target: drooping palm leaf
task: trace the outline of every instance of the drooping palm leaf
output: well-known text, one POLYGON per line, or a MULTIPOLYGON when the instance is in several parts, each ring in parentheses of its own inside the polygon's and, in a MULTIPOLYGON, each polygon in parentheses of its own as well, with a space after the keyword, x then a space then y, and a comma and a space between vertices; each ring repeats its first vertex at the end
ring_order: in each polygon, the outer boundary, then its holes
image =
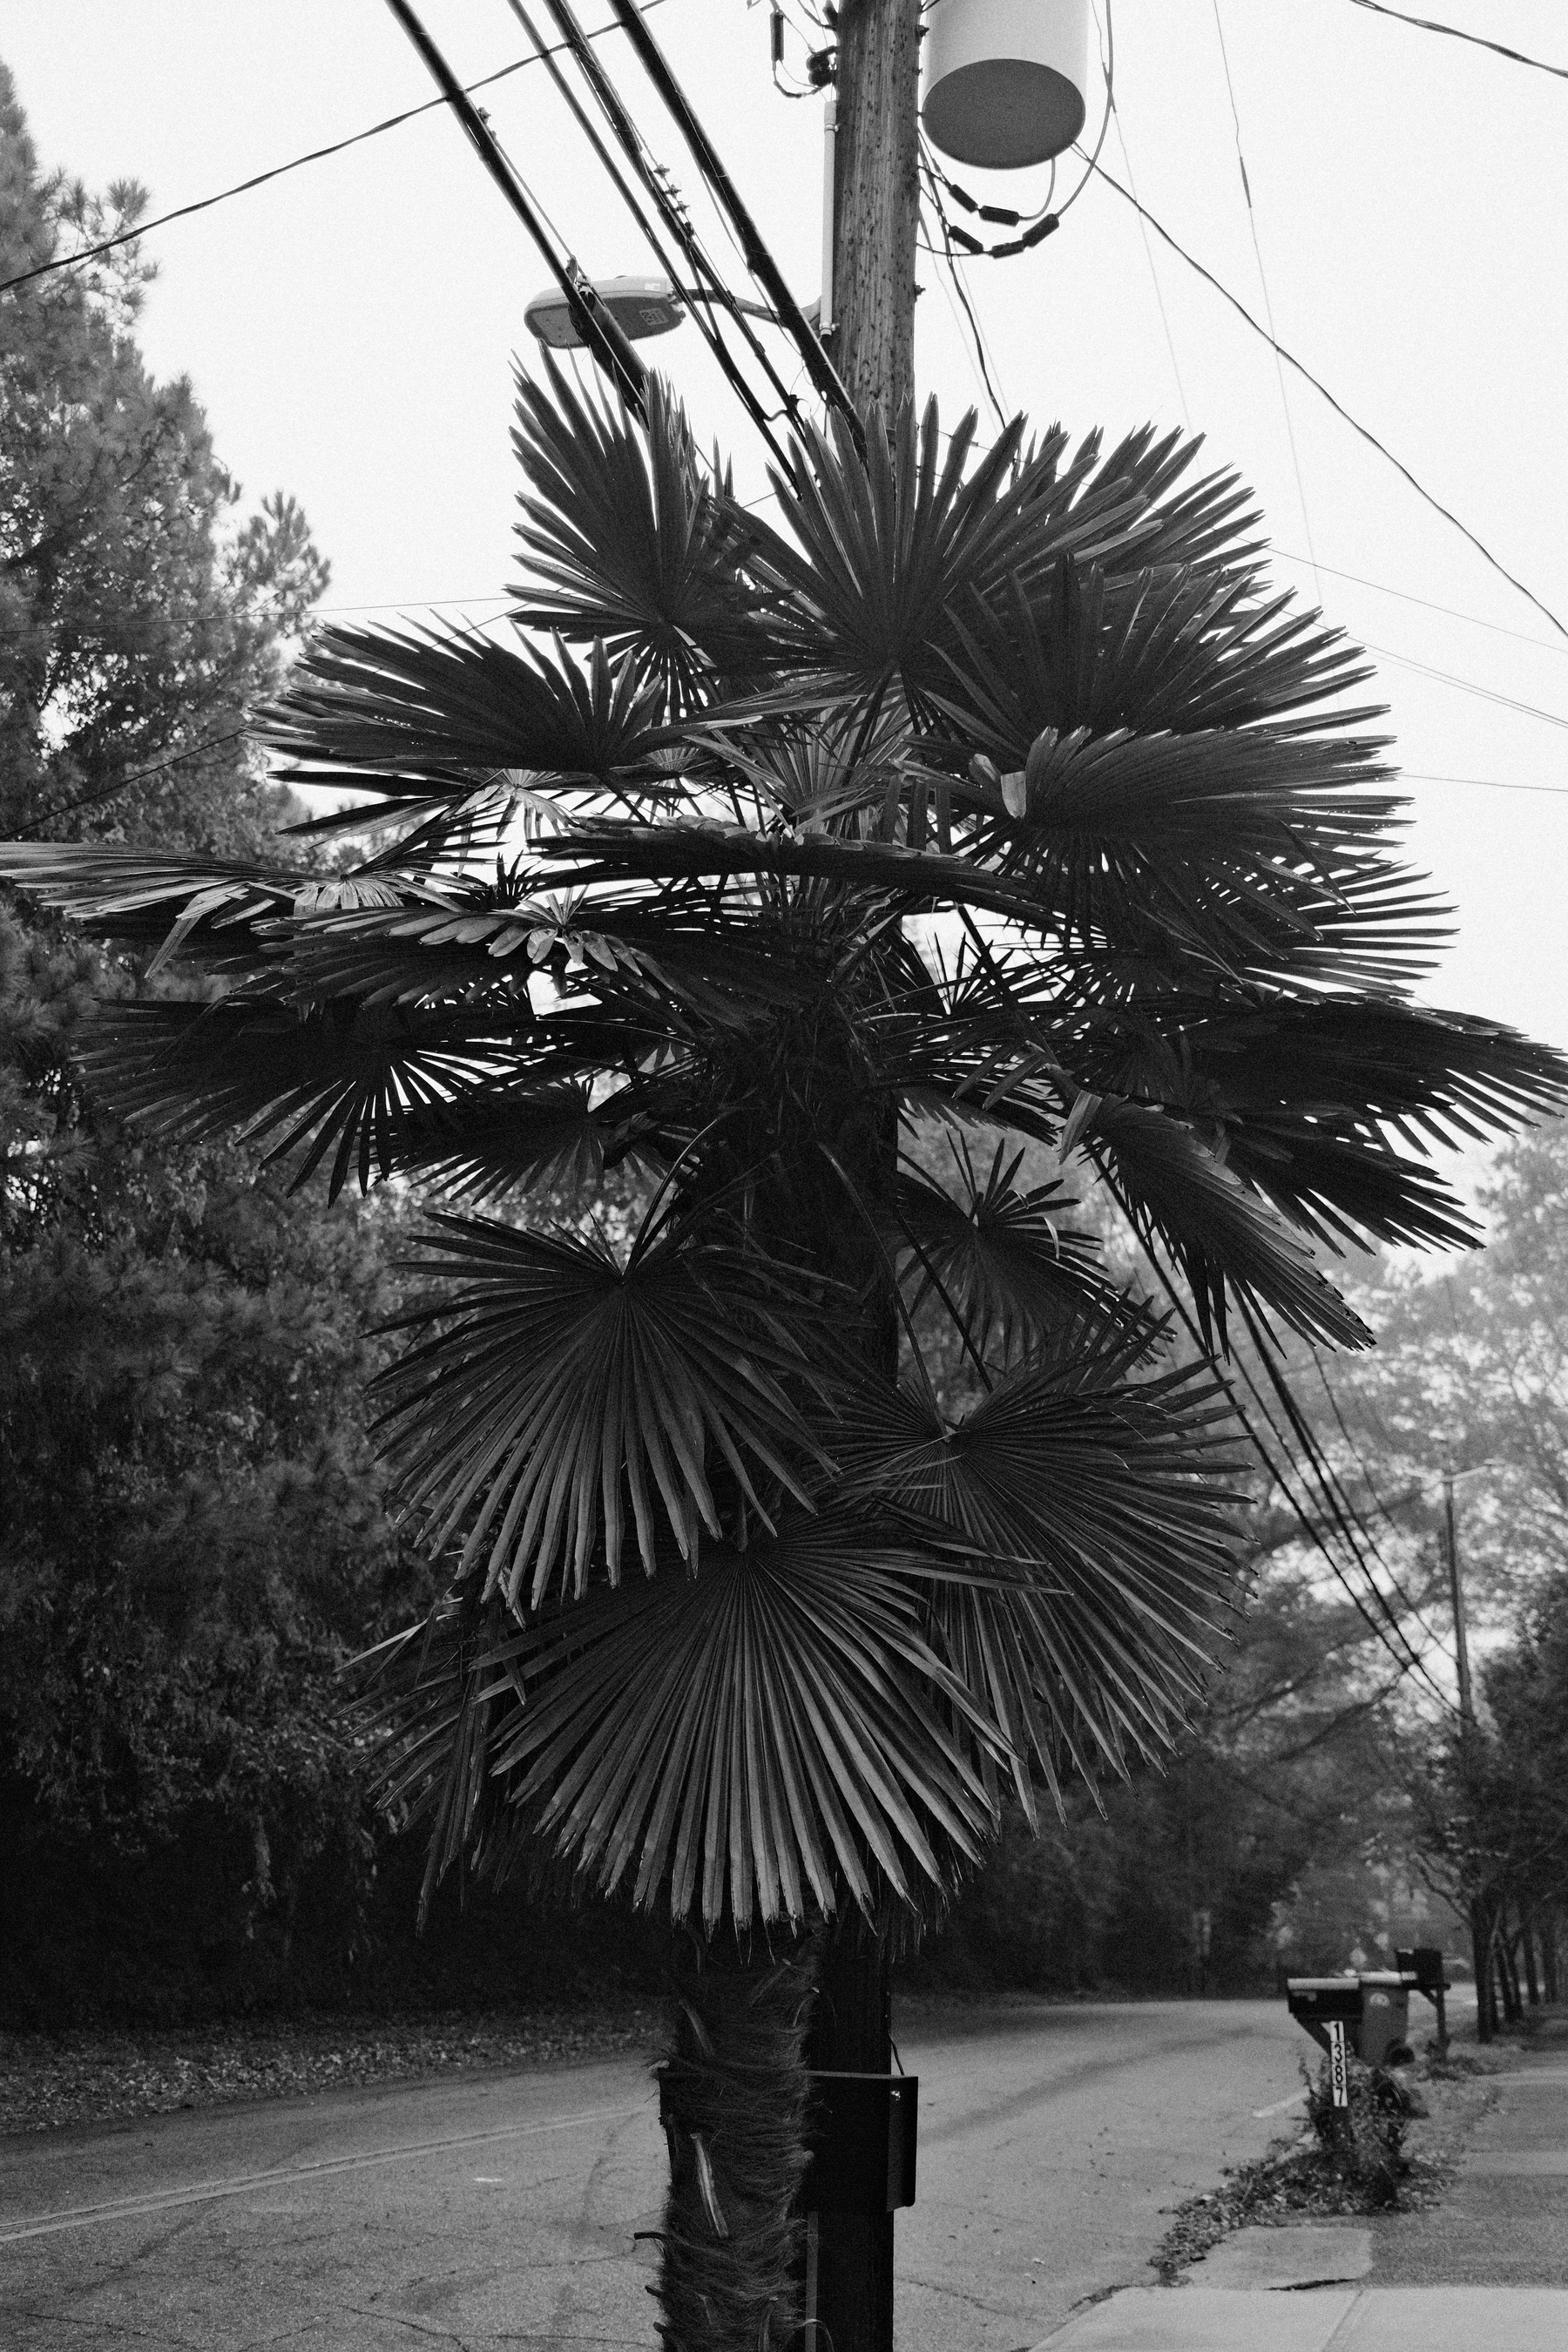
POLYGON ((526 645, 505 646, 476 630, 458 627, 418 634, 331 627, 315 635, 285 694, 260 714, 266 741, 296 763, 299 779, 373 788, 376 777, 395 779, 395 797, 407 799, 406 778, 434 778, 466 797, 477 771, 531 771, 626 792, 635 782, 658 788, 648 763, 661 743, 662 697, 636 658, 613 667, 600 646, 584 668, 558 648, 553 662, 526 645))
POLYGON ((801 1469, 821 1453, 784 1382, 816 1378, 801 1340, 822 1310, 756 1254, 655 1215, 641 1227, 623 1262, 605 1238, 531 1233, 492 1220, 441 1215, 409 1269, 443 1286, 388 1327, 423 1333, 380 1379, 388 1445, 397 1453, 400 1491, 441 1548, 461 1534, 465 1562, 486 1559, 486 1589, 536 1608, 559 1575, 580 1594, 601 1549, 612 1584, 619 1580, 628 1492, 644 1567, 651 1574, 658 1538, 656 1491, 683 1558, 696 1562, 701 1532, 722 1533, 710 1473, 724 1466, 752 1512, 768 1519, 756 1479, 805 1498, 801 1469))
POLYGON ((91 1087, 114 1110, 163 1135, 192 1141, 237 1128, 252 1141, 268 1140, 269 1160, 300 1153, 290 1189, 300 1187, 331 1153, 329 1199, 334 1199, 352 1172, 366 1190, 373 1173, 391 1174, 410 1121, 433 1121, 459 1091, 497 1078, 510 1066, 505 1025, 470 1017, 437 1019, 335 1003, 305 1014, 278 1000, 235 995, 212 1003, 116 1004, 100 1013, 89 1030, 82 1067, 91 1087))
POLYGON ((1030 1748, 1053 1789, 1059 1744, 1091 1773, 1098 1757, 1121 1769, 1128 1751, 1151 1754, 1167 1742, 1219 1641, 1233 1576, 1237 1512, 1226 1475, 1237 1465, 1228 1400, 1205 1367, 1140 1371, 1150 1344, 1149 1328, 1101 1307, 1058 1328, 1047 1344, 956 1423, 909 1389, 862 1391, 843 1406, 834 1444, 848 1493, 877 1499, 900 1515, 911 1543, 945 1543, 978 1573, 947 1580, 937 1610, 972 1689, 1021 1750, 1030 1748))
POLYGON ((1249 1307, 1260 1307, 1308 1339, 1351 1348, 1368 1346, 1373 1336, 1317 1268, 1309 1251, 1265 1202, 1243 1185, 1184 1124, 1161 1112, 1114 1098, 1085 1096, 1064 1133, 1064 1149, 1079 1140, 1096 1164, 1110 1175, 1140 1234, 1158 1238, 1184 1274, 1205 1341, 1226 1346, 1227 1291, 1249 1307))
POLYGON ((797 1512, 747 1549, 709 1549, 695 1577, 668 1574, 547 1613, 496 1651, 490 1687, 510 1676, 521 1697, 491 1740, 491 1766, 509 1797, 566 1856, 606 1890, 628 1880, 642 1904, 665 1887, 676 1918, 699 1909, 710 1932, 722 1916, 797 1923, 847 1898, 870 1906, 877 1878, 909 1903, 951 1881, 955 1861, 978 1857, 995 1819, 974 1754, 1005 1752, 994 1727, 921 1632, 918 1560, 888 1549, 852 1520, 804 1520, 797 1512))
POLYGON ((395 905, 405 887, 386 876, 321 876, 295 866, 252 867, 189 855, 165 856, 140 847, 18 842, 0 844, 0 879, 10 880, 95 934, 158 950, 148 971, 178 956, 244 959, 254 947, 252 929, 317 908, 395 905))

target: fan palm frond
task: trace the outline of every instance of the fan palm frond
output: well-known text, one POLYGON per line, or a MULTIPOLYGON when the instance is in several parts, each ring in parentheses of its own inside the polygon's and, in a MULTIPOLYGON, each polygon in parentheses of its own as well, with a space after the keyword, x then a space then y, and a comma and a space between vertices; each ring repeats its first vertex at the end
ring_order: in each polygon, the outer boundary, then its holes
POLYGON ((930 1398, 906 1389, 860 1392, 843 1405, 833 1440, 847 1491, 896 1510, 917 1549, 922 1538, 973 1571, 943 1579, 938 1614, 977 1703, 994 1714, 1022 1757, 1029 1748, 1053 1790, 1062 1744, 1086 1772, 1166 1745, 1219 1642, 1234 1582, 1238 1498, 1226 1475, 1239 1468, 1229 1399, 1206 1366, 1149 1370, 1150 1323, 1120 1316, 1111 1304, 1067 1322, 962 1419, 949 1422, 930 1398))
POLYGON ((556 630, 569 644, 602 640, 614 656, 628 655, 661 679, 675 709, 693 709, 715 676, 731 680, 753 669, 767 640, 758 626, 758 597, 739 571, 735 514, 724 500, 725 485, 704 480, 684 410, 658 376, 649 380, 646 428, 578 395, 546 353, 542 381, 519 377, 514 445, 526 480, 519 535, 531 576, 518 591, 518 618, 528 625, 556 630))
POLYGON ((1077 1322, 1089 1304, 1111 1297, 1095 1237, 1059 1221, 1076 1204, 1058 1181, 1019 1192, 1013 1184, 1023 1153, 999 1141, 983 1181, 976 1170, 967 1137, 952 1141, 952 1190, 914 1166, 900 1172, 896 1210, 906 1258, 917 1284, 914 1310, 934 1286, 952 1304, 982 1347, 994 1330, 1005 1363, 1064 1324, 1077 1322))
POLYGON ((643 663, 628 656, 614 667, 599 644, 584 667, 557 646, 553 662, 525 645, 511 648, 468 627, 409 633, 328 627, 313 635, 285 694, 258 715, 265 741, 300 765, 300 772, 363 787, 397 779, 396 798, 406 800, 408 778, 437 779, 457 798, 472 793, 475 770, 531 772, 626 792, 636 781, 658 786, 647 763, 664 742, 662 697, 643 663))
POLYGON ((749 1548, 710 1547, 694 1577, 667 1567, 652 1579, 552 1603, 520 1629, 502 1629, 462 1587, 440 1602, 429 1623, 366 1659, 373 1718, 387 1732, 374 1769, 386 1797, 412 1820, 431 1819, 430 1881, 468 1845, 480 1871, 502 1869, 520 1834, 551 1839, 560 1853, 606 1892, 629 1881, 639 1904, 666 1893, 674 1916, 801 1922, 850 1899, 870 1909, 881 1883, 912 1904, 951 1884, 957 1865, 977 1858, 996 1818, 979 1759, 1005 1759, 1007 1747, 924 1633, 918 1562, 871 1539, 858 1522, 793 1515, 749 1548))
POLYGON ((537 1607, 559 1574, 580 1594, 601 1551, 611 1583, 620 1579, 627 1492, 645 1570, 652 1574, 658 1538, 655 1490, 683 1558, 695 1563, 703 1529, 716 1539, 722 1532, 710 1473, 725 1465, 747 1508, 768 1522, 756 1478, 806 1500, 802 1469, 822 1453, 785 1384, 821 1388, 804 1342, 822 1309, 753 1251, 695 1234, 651 1211, 623 1262, 605 1238, 532 1233, 492 1220, 440 1215, 409 1269, 443 1286, 387 1328, 424 1333, 380 1379, 387 1447, 396 1449, 403 1499, 429 1524, 438 1548, 462 1535, 465 1563, 487 1559, 487 1588, 537 1607))
POLYGON ((513 1066, 502 1023, 450 1015, 434 1019, 338 1003, 302 1013, 279 1000, 235 994, 213 1003, 117 1003, 101 1011, 90 1027, 82 1067, 92 1090, 114 1110, 155 1132, 191 1142, 237 1128, 251 1141, 269 1141, 269 1160, 301 1153, 289 1189, 299 1189, 331 1152, 328 1197, 334 1200, 352 1172, 367 1190, 372 1173, 391 1174, 410 1123, 438 1121, 446 1106, 464 1089, 499 1078, 513 1066))
POLYGON ((140 847, 80 844, 0 843, 0 878, 14 882, 46 905, 65 912, 90 933, 156 950, 149 973, 176 957, 220 957, 242 961, 254 947, 251 933, 280 919, 318 908, 396 905, 407 886, 382 875, 319 876, 295 866, 252 867, 192 856, 166 856, 140 847))
POLYGON ((1369 1346, 1373 1336, 1318 1269, 1310 1253, 1267 1203, 1251 1192, 1179 1119, 1130 1102, 1086 1095, 1079 1098, 1061 1139, 1064 1152, 1078 1141, 1107 1176, 1142 1239, 1160 1242, 1182 1271, 1197 1313, 1205 1345, 1226 1346, 1228 1292, 1249 1307, 1271 1312, 1304 1338, 1352 1348, 1369 1346))

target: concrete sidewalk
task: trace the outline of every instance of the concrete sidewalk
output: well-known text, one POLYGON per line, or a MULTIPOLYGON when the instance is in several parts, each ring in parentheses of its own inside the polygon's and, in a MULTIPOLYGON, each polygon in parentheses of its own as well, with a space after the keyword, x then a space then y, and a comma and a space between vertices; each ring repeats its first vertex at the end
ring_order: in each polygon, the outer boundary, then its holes
POLYGON ((1438 2209, 1357 2225, 1330 2222, 1243 2229, 1221 2243, 1177 2288, 1128 2288, 1065 2321, 1037 2352, 1473 2352, 1479 2342, 1503 2352, 1568 2352, 1568 2063, 1530 2063, 1499 2077, 1500 2095, 1465 2148, 1455 2185, 1438 2209))

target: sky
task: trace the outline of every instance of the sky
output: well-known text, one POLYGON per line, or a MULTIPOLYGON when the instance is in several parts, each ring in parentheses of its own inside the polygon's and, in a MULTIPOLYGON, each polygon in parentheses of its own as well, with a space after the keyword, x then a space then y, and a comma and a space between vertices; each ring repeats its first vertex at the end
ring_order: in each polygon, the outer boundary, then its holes
MULTIPOLYGON (((1338 0, 1115 0, 1114 93, 1101 162, 1348 409, 1549 608, 1568 625, 1568 83, 1338 0)), ((1008 411, 1113 437, 1147 422, 1202 434, 1205 463, 1237 470, 1258 496, 1280 578, 1373 651, 1413 812, 1410 856, 1455 901, 1457 940, 1425 996, 1568 1045, 1568 965, 1560 942, 1568 854, 1568 641, 1101 182, 1091 179, 1052 237, 1023 257, 968 264, 965 280, 1008 411)), ((516 478, 508 436, 513 363, 538 364, 521 314, 544 269, 452 121, 440 110, 155 233, 144 249, 161 267, 140 330, 153 368, 194 381, 223 458, 253 499, 279 487, 299 497, 334 572, 326 607, 391 620, 430 605, 493 614, 510 583, 516 478)), ((134 175, 161 213, 352 133, 431 95, 425 69, 383 0, 0 0, 0 55, 13 69, 42 158, 97 184, 134 175)), ((778 97, 768 78, 768 8, 741 0, 659 0, 649 21, 799 299, 816 297, 820 250, 822 101, 778 97)), ((605 278, 656 266, 536 63, 482 94, 496 131, 585 269, 605 278)), ((643 348, 689 403, 701 444, 729 450, 742 496, 765 488, 763 453, 691 326, 643 348)), ((921 256, 916 377, 950 425, 973 404, 994 424, 943 270, 921 256)), ((422 15, 466 82, 524 57, 531 47, 507 0, 423 0, 422 15)), ((1568 66, 1568 12, 1559 0, 1420 0, 1418 12, 1568 66)), ((726 250, 685 151, 617 33, 600 50, 715 250, 726 250)), ((1045 198, 1044 174, 953 171, 975 195, 1026 212, 1045 198)), ((788 0, 790 64, 805 58, 805 0, 788 0)), ((1069 156, 1058 172, 1058 205, 1082 172, 1069 156)), ((605 22, 605 0, 577 0, 584 24, 605 22)), ((1089 95, 1091 132, 1104 114, 1103 79, 1089 95)))

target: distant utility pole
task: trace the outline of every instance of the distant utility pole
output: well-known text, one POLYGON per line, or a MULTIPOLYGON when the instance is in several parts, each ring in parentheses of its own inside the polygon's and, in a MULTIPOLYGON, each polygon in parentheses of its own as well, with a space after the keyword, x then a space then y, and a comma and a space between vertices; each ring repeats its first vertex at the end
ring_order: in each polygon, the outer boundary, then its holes
POLYGON ((1472 1728, 1476 1721, 1468 1656, 1467 1622, 1457 1536, 1457 1525, 1454 1496, 1455 1478, 1451 1472, 1444 1472, 1446 1542, 1454 1632, 1461 1721, 1466 1729, 1472 1728))
POLYGON ((916 236, 919 208, 918 147, 921 0, 841 0, 837 19, 837 133, 832 348, 837 370, 858 408, 879 402, 889 422, 914 394, 913 339, 916 236))

